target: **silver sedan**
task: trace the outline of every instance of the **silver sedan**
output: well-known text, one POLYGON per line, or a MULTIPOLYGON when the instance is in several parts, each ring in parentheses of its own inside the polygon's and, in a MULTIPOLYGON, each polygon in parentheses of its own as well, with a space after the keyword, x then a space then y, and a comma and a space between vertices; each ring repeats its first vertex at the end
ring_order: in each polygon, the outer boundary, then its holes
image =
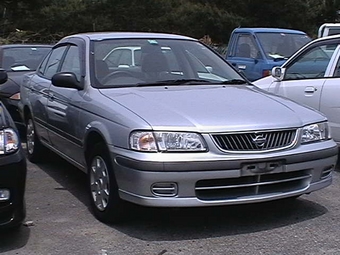
POLYGON ((56 44, 35 73, 26 76, 21 87, 20 111, 27 126, 27 157, 33 162, 43 161, 47 148, 58 154, 88 174, 88 188, 94 215, 103 222, 113 222, 123 219, 126 201, 146 206, 169 207, 209 206, 258 202, 299 196, 331 185, 333 171, 337 158, 337 147, 330 135, 327 119, 316 111, 306 108, 291 101, 262 91, 248 82, 220 56, 199 41, 185 36, 153 33, 90 33, 68 36, 56 44), (131 64, 133 46, 140 50, 137 64, 131 64), (106 62, 108 54, 116 48, 127 50, 109 58, 111 63, 106 62))

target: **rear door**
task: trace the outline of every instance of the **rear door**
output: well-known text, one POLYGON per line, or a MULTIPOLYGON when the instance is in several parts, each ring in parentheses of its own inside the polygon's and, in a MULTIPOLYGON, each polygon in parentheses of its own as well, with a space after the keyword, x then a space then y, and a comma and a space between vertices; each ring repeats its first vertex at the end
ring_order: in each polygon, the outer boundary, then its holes
POLYGON ((66 48, 65 46, 61 46, 53 49, 47 57, 43 61, 36 74, 33 75, 30 80, 24 83, 26 93, 22 95, 28 99, 28 103, 31 104, 32 116, 34 118, 35 126, 37 133, 42 141, 50 144, 50 141, 48 131, 49 127, 48 118, 47 103, 49 95, 49 88, 51 84, 51 79, 53 75, 57 72, 60 62, 65 52, 66 48))

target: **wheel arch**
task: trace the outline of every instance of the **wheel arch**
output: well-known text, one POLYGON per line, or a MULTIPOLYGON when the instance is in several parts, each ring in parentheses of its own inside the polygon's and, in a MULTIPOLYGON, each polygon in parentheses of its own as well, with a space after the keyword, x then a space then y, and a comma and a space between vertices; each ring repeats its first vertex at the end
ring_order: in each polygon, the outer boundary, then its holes
POLYGON ((112 144, 112 141, 109 132, 106 127, 102 124, 98 122, 95 122, 88 125, 87 124, 84 140, 84 155, 87 163, 88 160, 91 153, 91 151, 94 145, 98 143, 103 143, 108 151, 109 151, 108 144, 112 144))
POLYGON ((28 116, 31 115, 33 117, 30 109, 26 104, 23 109, 23 121, 25 125, 27 122, 28 116))

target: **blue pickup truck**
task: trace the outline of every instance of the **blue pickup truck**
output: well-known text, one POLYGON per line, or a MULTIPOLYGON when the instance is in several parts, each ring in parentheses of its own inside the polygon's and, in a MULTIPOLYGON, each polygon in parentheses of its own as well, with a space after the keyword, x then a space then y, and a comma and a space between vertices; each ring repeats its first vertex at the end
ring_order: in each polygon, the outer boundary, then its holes
POLYGON ((229 42, 226 57, 227 61, 230 63, 243 73, 251 82, 269 75, 273 67, 282 65, 290 56, 307 43, 311 41, 311 38, 304 32, 290 29, 272 28, 235 28, 232 33, 229 42))

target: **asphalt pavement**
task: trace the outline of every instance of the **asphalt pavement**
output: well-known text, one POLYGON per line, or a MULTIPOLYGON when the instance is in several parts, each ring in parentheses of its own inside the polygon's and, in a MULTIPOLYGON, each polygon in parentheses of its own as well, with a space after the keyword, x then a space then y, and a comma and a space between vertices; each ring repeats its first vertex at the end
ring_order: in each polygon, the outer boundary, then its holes
POLYGON ((325 189, 301 197, 295 201, 284 200, 250 205, 215 207, 211 208, 165 209, 148 208, 133 206, 125 222, 117 225, 106 225, 95 219, 90 210, 86 189, 85 174, 56 156, 51 156, 46 163, 37 165, 28 162, 28 174, 26 191, 27 215, 24 225, 16 232, 5 232, 0 235, 0 254, 39 255, 88 255, 191 255, 221 255, 225 254, 280 255, 302 254, 300 255, 340 254, 340 171, 334 172, 333 184, 325 189))

